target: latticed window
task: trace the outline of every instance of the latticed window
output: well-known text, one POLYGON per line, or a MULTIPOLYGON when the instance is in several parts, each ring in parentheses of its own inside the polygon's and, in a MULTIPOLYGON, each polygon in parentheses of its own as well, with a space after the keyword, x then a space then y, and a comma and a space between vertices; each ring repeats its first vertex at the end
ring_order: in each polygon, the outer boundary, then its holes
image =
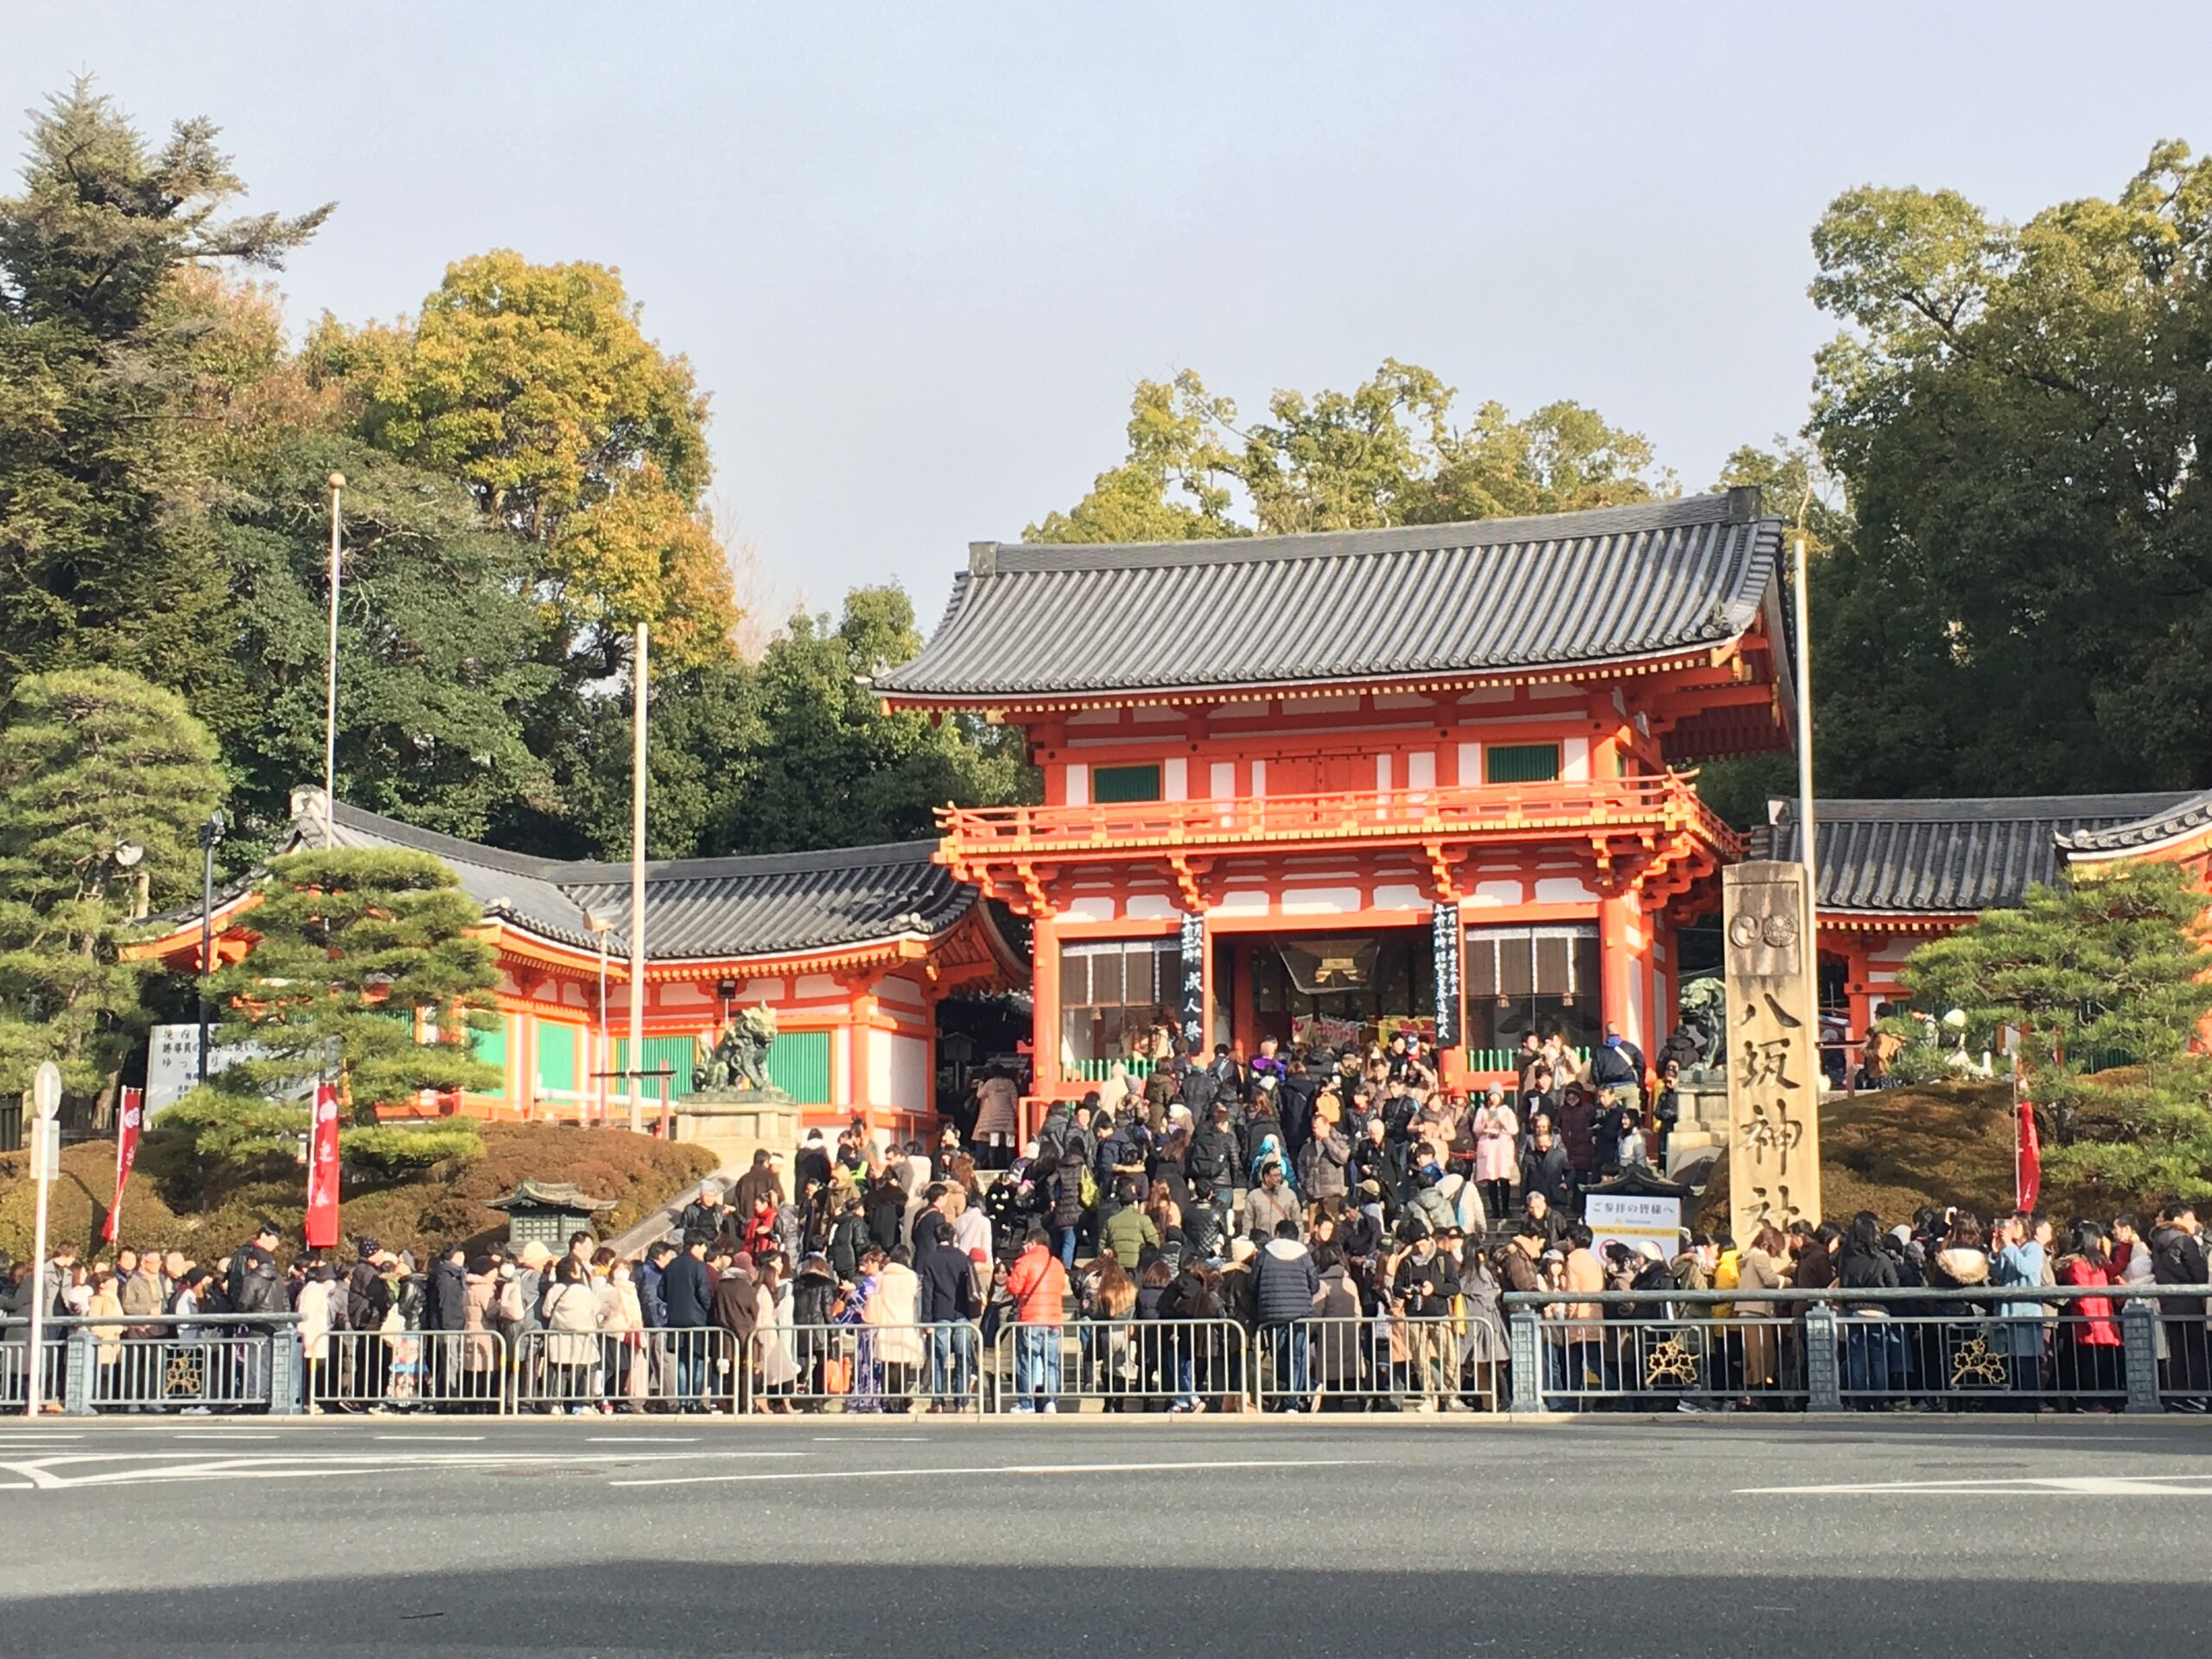
POLYGON ((1161 769, 1158 764, 1101 766, 1092 773, 1092 799, 1100 804, 1158 801, 1162 798, 1161 769))
POLYGON ((1140 940, 1071 943, 1061 947, 1062 1062, 1070 1076, 1088 1077, 1092 1067, 1103 1077, 1104 1065, 1126 1052, 1132 1033, 1149 1030, 1164 1009, 1169 1010, 1166 1024, 1174 1025, 1179 988, 1179 944, 1173 938, 1140 940))
POLYGON ((1478 1070, 1510 1070, 1523 1033, 1558 1033, 1569 1047, 1586 1050, 1595 1045, 1602 1029, 1598 931, 1593 924, 1469 929, 1465 976, 1470 1067, 1478 1070))
POLYGON ((1485 780, 1491 785, 1554 780, 1560 777, 1560 751, 1557 743, 1488 745, 1484 751, 1485 780))

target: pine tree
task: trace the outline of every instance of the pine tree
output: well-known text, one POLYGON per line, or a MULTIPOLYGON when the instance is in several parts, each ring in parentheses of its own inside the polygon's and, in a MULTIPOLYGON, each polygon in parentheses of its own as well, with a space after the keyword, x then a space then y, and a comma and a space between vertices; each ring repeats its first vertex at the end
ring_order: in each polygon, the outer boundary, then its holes
POLYGON ((1962 932, 1914 951, 1905 972, 1916 1001, 1964 1011, 1970 1030, 1992 1037, 2005 1026, 2017 1030, 2025 1086, 2036 1106, 2050 1114, 2056 1143, 2044 1160, 2054 1175, 2104 1182, 2129 1194, 2163 1190, 2184 1198, 2212 1195, 2212 1058, 2195 1051, 2199 1031, 2212 1009, 2212 953, 2199 938, 2206 899, 2189 868, 2169 862, 2129 861, 2076 869, 2067 887, 2032 887, 2018 909, 1988 911, 1962 932))
POLYGON ((255 1045, 260 1054, 222 1073, 220 1094, 247 1103, 302 1090, 326 1074, 340 1077, 356 1122, 373 1123, 377 1107, 410 1102, 420 1090, 497 1090, 501 1074, 473 1055, 468 1033, 492 1024, 494 974, 492 948, 475 934, 483 916, 444 864, 427 855, 400 849, 337 849, 295 852, 271 860, 249 920, 259 940, 250 957, 217 975, 213 988, 230 1013, 220 1039, 255 1045))
POLYGON ((84 1094, 99 1090, 143 1023, 138 1000, 144 969, 117 961, 116 929, 130 913, 141 876, 156 903, 183 899, 197 877, 193 834, 221 795, 214 741, 176 696, 117 670, 84 669, 31 677, 19 683, 0 738, 0 1091, 20 1092, 41 1061, 55 1059, 71 1091, 84 1094))

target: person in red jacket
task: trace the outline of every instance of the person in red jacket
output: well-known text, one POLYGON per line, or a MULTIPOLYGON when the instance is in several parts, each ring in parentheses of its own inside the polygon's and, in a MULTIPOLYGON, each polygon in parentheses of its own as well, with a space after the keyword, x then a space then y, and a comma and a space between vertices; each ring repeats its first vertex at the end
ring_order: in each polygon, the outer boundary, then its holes
MULTIPOLYGON (((2107 1395, 2124 1400, 2122 1337, 2111 1297, 2083 1295, 2063 1307, 2055 1352, 2056 1378, 2060 1392, 2074 1395, 2107 1395)), ((2075 1287, 2109 1286, 2116 1281, 2102 1229, 2085 1221, 2071 1228, 2055 1268, 2056 1283, 2075 1287)), ((2090 1402, 2084 1408, 2100 1413, 2110 1409, 2105 1403, 2090 1402)))
POLYGON ((1050 1249, 1049 1237, 1042 1227, 1033 1227, 1008 1274, 1007 1287, 1016 1310, 1015 1400, 1013 1411, 1054 1413, 1060 1388, 1063 1325, 1070 1286, 1065 1269, 1050 1249))

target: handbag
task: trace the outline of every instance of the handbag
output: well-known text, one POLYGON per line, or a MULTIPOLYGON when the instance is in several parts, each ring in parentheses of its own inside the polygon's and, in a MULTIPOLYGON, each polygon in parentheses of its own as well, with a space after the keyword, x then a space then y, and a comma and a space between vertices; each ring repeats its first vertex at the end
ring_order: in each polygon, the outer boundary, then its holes
POLYGON ((850 1392, 852 1362, 849 1357, 828 1357, 822 1362, 824 1395, 845 1395, 850 1392))

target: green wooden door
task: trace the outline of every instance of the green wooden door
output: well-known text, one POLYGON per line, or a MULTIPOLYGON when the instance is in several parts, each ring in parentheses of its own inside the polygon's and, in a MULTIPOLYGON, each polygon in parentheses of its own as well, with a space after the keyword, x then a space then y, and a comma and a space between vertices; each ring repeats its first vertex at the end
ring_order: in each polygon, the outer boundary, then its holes
POLYGON ((801 1104, 825 1104, 830 1103, 830 1034, 824 1031, 780 1033, 772 1042, 766 1058, 770 1081, 801 1104))

